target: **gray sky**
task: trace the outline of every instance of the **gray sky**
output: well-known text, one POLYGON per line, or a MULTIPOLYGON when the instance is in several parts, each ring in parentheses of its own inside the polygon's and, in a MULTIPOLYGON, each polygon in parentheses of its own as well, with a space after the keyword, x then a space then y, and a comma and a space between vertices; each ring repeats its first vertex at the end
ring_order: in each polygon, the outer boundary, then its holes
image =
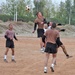
MULTIPOLYGON (((52 0, 53 3, 56 4, 54 3, 59 4, 61 2, 59 1, 63 1, 64 3, 65 0, 52 0)), ((6 0, 0 0, 0 5, 2 2, 6 2, 6 0)))

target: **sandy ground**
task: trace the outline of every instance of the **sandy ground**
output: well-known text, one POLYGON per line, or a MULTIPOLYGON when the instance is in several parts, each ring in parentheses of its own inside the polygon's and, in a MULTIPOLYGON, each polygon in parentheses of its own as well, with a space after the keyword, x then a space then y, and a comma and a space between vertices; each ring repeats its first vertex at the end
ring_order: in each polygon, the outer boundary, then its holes
POLYGON ((44 63, 45 53, 41 53, 40 51, 40 47, 39 42, 40 40, 35 37, 24 37, 18 36, 19 41, 15 41, 15 55, 16 63, 11 62, 11 49, 8 54, 8 55, 7 59, 8 57, 8 63, 6 63, 3 61, 3 57, 5 50, 5 39, 2 37, 0 37, 0 75, 71 75, 75 75, 75 38, 61 38, 63 42, 66 47, 68 53, 74 57, 67 59, 63 52, 61 48, 60 47, 58 52, 57 59, 57 65, 55 67, 55 72, 53 73, 51 72, 50 67, 52 57, 50 56, 49 62, 48 65, 48 73, 46 74, 44 74, 43 70, 44 66, 44 63))

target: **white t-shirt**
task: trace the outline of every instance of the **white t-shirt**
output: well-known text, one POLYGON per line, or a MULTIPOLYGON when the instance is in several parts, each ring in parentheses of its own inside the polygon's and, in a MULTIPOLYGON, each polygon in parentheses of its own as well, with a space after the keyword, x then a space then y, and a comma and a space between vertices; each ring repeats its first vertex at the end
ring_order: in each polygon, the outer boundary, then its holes
POLYGON ((51 26, 48 26, 48 29, 51 29, 51 26))

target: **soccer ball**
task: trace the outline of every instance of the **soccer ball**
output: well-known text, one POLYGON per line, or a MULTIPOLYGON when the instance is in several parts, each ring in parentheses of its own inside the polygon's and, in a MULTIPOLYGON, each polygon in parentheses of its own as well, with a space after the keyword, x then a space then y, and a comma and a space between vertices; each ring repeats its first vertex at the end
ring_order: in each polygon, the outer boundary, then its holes
POLYGON ((26 8, 27 12, 28 11, 30 10, 30 6, 27 5, 26 8))

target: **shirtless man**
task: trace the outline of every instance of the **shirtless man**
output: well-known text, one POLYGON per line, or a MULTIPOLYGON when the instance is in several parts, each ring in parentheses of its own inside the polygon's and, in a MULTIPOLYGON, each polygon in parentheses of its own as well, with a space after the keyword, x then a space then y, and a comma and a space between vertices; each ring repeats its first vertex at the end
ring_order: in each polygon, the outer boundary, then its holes
POLYGON ((53 56, 51 67, 50 67, 52 72, 54 72, 54 64, 56 60, 56 56, 57 50, 56 40, 59 36, 59 31, 55 29, 56 27, 56 23, 52 23, 52 25, 51 29, 49 29, 45 32, 44 36, 46 37, 45 41, 46 39, 46 50, 45 48, 46 55, 45 60, 44 73, 47 73, 47 66, 50 54, 52 54, 52 58, 53 56))
POLYGON ((40 42, 41 52, 43 50, 43 46, 42 37, 44 33, 44 25, 46 22, 46 20, 43 16, 41 12, 39 12, 35 15, 37 15, 37 17, 34 22, 35 23, 34 28, 33 34, 35 31, 38 24, 37 35, 37 37, 40 38, 40 42))
MULTIPOLYGON (((58 46, 58 48, 61 47, 63 51, 67 58, 73 57, 68 54, 66 49, 63 43, 61 41, 59 36, 56 41, 56 42, 58 46)), ((50 29, 52 25, 52 21, 51 23, 50 21, 48 29, 49 28, 50 29)), ((65 31, 65 29, 60 29, 59 32, 61 31, 65 31)), ((59 24, 55 25, 58 26, 58 25, 59 24)))

